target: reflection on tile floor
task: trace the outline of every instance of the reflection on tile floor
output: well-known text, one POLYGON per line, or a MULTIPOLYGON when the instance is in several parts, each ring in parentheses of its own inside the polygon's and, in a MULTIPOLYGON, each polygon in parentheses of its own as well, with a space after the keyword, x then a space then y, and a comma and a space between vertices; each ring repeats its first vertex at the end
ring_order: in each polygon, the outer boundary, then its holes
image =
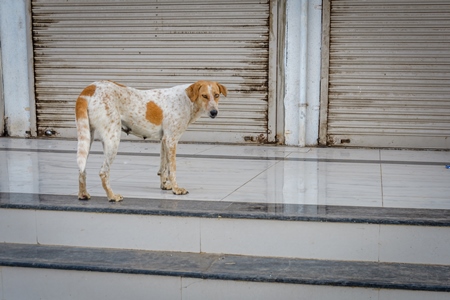
MULTIPOLYGON (((282 203, 391 207, 432 208, 450 208, 450 171, 444 167, 450 163, 450 151, 429 151, 358 149, 305 148, 274 146, 243 146, 196 144, 180 144, 178 151, 177 177, 180 186, 187 188, 190 193, 184 196, 175 196, 169 191, 159 190, 159 178, 156 174, 159 166, 159 144, 150 142, 121 142, 119 154, 112 167, 111 182, 114 191, 128 197, 247 202, 282 203)), ((70 140, 20 139, 0 138, 0 192, 13 192, 74 195, 75 200, 78 188, 78 172, 76 162, 76 141, 70 140)), ((98 174, 103 159, 100 142, 95 142, 88 163, 88 189, 91 195, 105 197, 98 174)))

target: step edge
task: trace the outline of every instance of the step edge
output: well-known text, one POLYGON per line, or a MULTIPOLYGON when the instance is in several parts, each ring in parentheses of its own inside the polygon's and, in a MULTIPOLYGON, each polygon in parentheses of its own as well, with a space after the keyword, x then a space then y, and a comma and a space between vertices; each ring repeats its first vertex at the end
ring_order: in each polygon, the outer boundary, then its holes
POLYGON ((111 203, 99 197, 94 197, 88 201, 79 201, 72 195, 33 194, 17 193, 0 193, 0 209, 13 209, 59 211, 117 214, 166 216, 186 217, 209 218, 248 219, 288 221, 319 222, 376 224, 385 225, 431 226, 450 227, 450 210, 434 209, 399 208, 325 205, 297 204, 283 204, 244 202, 209 201, 193 200, 178 200, 149 198, 145 199, 137 198, 128 198, 122 203, 111 203))
MULTIPOLYGON (((5 260, 0 258, 0 266, 7 267, 15 267, 45 269, 76 271, 82 271, 106 273, 112 273, 142 275, 165 276, 170 276, 202 279, 209 280, 225 280, 270 283, 298 284, 327 286, 346 287, 371 288, 405 290, 439 292, 450 292, 450 285, 417 283, 389 283, 385 282, 381 283, 340 279, 319 279, 295 278, 287 276, 283 277, 257 276, 245 274, 208 272, 208 270, 202 271, 178 271, 162 270, 115 267, 95 266, 88 263, 75 265, 70 263, 63 264, 57 263, 30 262, 15 260, 5 260)), ((388 263, 390 266, 412 266, 415 264, 393 263, 388 263)), ((213 256, 229 258, 238 257, 235 255, 223 255, 215 254, 213 256)), ((142 250, 120 250, 118 251, 142 252, 142 250)), ((82 247, 71 247, 63 246, 60 248, 77 248, 82 249, 82 247)), ((252 258, 251 256, 238 256, 244 259, 247 257, 252 258)), ((317 260, 296 259, 307 261, 319 261, 317 260)), ((154 253, 159 251, 144 251, 154 253)), ((266 259, 278 259, 269 257, 266 259)), ((287 259, 280 258, 279 261, 287 259)), ((23 244, 25 248, 28 245, 23 244)), ((58 246, 49 246, 53 248, 58 246)), ((265 259, 259 257, 256 259, 265 259)), ((329 261, 331 264, 335 261, 329 261)), ((387 263, 381 263, 387 266, 387 263)), ((440 265, 434 265, 436 268, 440 265)), ((45 246, 36 246, 39 247, 47 247, 45 246)), ((320 262, 327 262, 323 260, 320 262)))
POLYGON ((408 220, 401 220, 393 218, 379 218, 335 216, 324 217, 303 215, 304 216, 285 216, 266 214, 254 214, 218 212, 207 213, 205 212, 185 211, 157 210, 146 209, 148 210, 129 210, 121 210, 105 208, 91 208, 69 207, 64 207, 40 205, 39 206, 14 204, 0 204, 0 209, 36 210, 48 211, 71 212, 114 214, 141 215, 152 216, 185 217, 208 218, 240 219, 259 220, 289 221, 312 222, 347 223, 364 224, 420 226, 441 227, 450 227, 450 220, 420 220, 416 219, 408 220))

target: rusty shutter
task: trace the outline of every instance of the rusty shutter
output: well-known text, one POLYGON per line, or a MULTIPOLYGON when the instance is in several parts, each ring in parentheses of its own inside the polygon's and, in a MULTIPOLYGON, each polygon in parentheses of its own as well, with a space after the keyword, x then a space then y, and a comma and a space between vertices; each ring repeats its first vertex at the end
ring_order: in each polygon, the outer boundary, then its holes
POLYGON ((446 0, 423 1, 417 0, 381 0, 369 1, 351 0, 339 1, 331 0, 329 10, 329 47, 328 90, 327 99, 322 103, 323 109, 328 108, 326 131, 326 136, 321 132, 322 143, 326 141, 328 145, 379 147, 450 148, 450 2, 446 0))
POLYGON ((196 0, 145 1, 141 0, 122 1, 102 0, 32 0, 35 80, 38 131, 41 135, 48 129, 63 137, 74 137, 76 133, 73 113, 75 100, 82 89, 94 80, 107 79, 141 89, 163 88, 193 82, 200 79, 216 80, 228 87, 229 95, 221 100, 219 117, 213 120, 205 117, 196 122, 185 134, 184 140, 207 142, 233 142, 256 141, 255 137, 268 138, 268 116, 269 8, 269 1, 250 0, 246 1, 196 0))

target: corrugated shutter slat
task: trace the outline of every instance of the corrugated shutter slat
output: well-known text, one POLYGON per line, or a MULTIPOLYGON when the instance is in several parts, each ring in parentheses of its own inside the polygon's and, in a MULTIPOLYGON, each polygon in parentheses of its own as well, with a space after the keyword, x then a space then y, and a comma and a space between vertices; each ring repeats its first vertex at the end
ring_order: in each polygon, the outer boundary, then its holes
POLYGON ((328 121, 327 136, 329 144, 349 146, 436 148, 450 148, 450 3, 445 0, 438 1, 382 0, 370 1, 348 0, 331 0, 330 25, 328 112, 328 121))

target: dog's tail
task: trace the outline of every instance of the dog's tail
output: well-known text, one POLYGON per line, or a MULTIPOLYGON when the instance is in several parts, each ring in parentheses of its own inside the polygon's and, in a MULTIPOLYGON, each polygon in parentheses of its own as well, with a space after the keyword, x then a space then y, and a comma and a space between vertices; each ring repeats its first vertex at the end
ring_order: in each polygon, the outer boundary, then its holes
POLYGON ((92 132, 90 126, 88 110, 88 99, 94 94, 96 89, 95 85, 90 85, 84 89, 78 98, 76 102, 75 110, 76 118, 77 136, 78 140, 77 157, 77 161, 80 173, 80 174, 85 172, 86 165, 91 143, 93 136, 90 136, 92 132))

